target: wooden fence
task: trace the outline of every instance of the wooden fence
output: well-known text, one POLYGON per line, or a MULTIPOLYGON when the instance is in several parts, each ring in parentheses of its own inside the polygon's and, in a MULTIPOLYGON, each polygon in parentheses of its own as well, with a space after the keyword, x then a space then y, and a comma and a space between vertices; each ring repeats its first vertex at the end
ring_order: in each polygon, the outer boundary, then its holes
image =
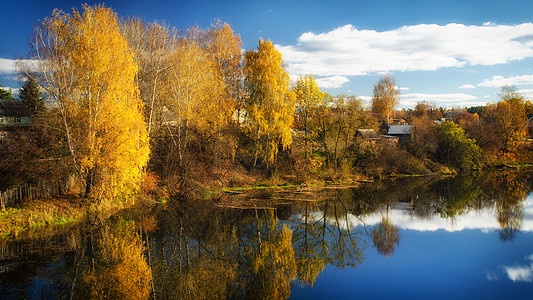
POLYGON ((37 199, 46 198, 54 196, 61 195, 64 189, 65 183, 58 182, 56 183, 43 183, 36 185, 27 184, 14 187, 0 192, 0 209, 4 209, 10 207, 12 207, 24 201, 29 201, 37 199))

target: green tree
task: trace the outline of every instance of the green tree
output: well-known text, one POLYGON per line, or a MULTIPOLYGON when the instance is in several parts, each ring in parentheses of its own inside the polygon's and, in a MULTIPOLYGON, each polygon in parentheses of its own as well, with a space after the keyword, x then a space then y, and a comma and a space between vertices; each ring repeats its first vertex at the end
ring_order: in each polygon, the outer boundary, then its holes
POLYGON ((481 150, 473 139, 468 138, 463 129, 453 122, 442 122, 436 129, 438 140, 437 156, 443 161, 461 169, 465 170, 480 167, 483 161, 483 155, 481 150))
POLYGON ((247 128, 255 143, 254 156, 254 167, 257 163, 259 153, 264 157, 268 165, 275 161, 280 143, 283 149, 288 147, 292 144, 291 127, 294 116, 295 100, 293 94, 289 89, 289 77, 282 65, 282 55, 275 48, 271 41, 264 41, 260 39, 257 50, 250 50, 245 53, 245 83, 249 92, 245 107, 248 117, 247 128))
POLYGON ((14 96, 13 98, 11 89, 8 90, 4 88, 3 89, 1 83, 0 86, 0 99, 14 99, 14 96))
POLYGON ((30 76, 25 83, 20 89, 19 96, 24 102, 32 114, 33 115, 39 115, 45 112, 45 101, 40 90, 40 88, 36 81, 30 76))

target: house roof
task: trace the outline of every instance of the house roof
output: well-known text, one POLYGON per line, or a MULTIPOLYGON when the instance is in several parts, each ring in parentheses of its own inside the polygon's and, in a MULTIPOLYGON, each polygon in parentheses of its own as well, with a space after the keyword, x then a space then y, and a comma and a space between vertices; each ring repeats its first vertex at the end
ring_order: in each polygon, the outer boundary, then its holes
POLYGON ((0 116, 21 117, 26 117, 31 115, 30 111, 29 110, 22 100, 14 99, 0 99, 0 116))
POLYGON ((399 138, 400 137, 388 135, 380 135, 380 138, 391 140, 398 140, 399 138))
POLYGON ((361 135, 363 138, 367 138, 371 139, 374 138, 379 138, 378 134, 376 133, 374 129, 358 129, 357 132, 357 134, 361 135))
POLYGON ((411 134, 414 127, 414 125, 391 125, 388 130, 387 135, 409 135, 411 134))

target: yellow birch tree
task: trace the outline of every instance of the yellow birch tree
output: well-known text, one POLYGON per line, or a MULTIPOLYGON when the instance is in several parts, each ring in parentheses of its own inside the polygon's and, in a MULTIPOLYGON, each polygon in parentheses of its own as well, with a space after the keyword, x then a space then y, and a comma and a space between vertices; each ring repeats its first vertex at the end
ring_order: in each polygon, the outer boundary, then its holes
POLYGON ((282 55, 275 48, 271 41, 264 41, 260 39, 257 51, 250 50, 245 53, 245 82, 249 94, 246 100, 247 128, 255 142, 254 157, 254 167, 257 163, 258 155, 263 155, 268 165, 275 161, 280 143, 284 149, 292 145, 291 127, 294 117, 295 99, 294 95, 289 89, 289 77, 282 65, 282 55))
POLYGON ((217 20, 205 33, 201 41, 206 52, 213 62, 213 66, 218 78, 216 82, 217 86, 221 85, 222 89, 217 98, 208 99, 212 104, 213 111, 209 111, 204 114, 204 118, 210 118, 209 122, 212 126, 207 127, 208 131, 204 135, 206 139, 205 143, 209 144, 210 153, 215 161, 221 157, 227 157, 229 153, 233 159, 237 146, 235 136, 228 134, 232 124, 234 124, 232 117, 237 110, 237 118, 236 123, 239 124, 239 113, 243 106, 244 92, 243 77, 242 54, 242 44, 239 34, 236 35, 228 24, 217 20))
POLYGON ((181 38, 177 44, 170 58, 171 64, 165 76, 167 96, 166 104, 169 110, 176 115, 175 135, 176 139, 174 144, 177 148, 179 164, 183 163, 185 151, 190 144, 191 128, 201 133, 210 131, 218 128, 219 123, 230 118, 223 118, 224 114, 223 104, 220 100, 224 86, 214 61, 202 46, 199 40, 206 34, 197 28, 191 28, 188 32, 186 37, 181 38))
POLYGON ((131 18, 121 23, 121 28, 122 32, 134 54, 134 58, 139 67, 137 74, 136 79, 140 92, 140 96, 145 108, 145 118, 147 123, 148 135, 152 138, 154 128, 156 132, 161 126, 162 120, 164 92, 163 81, 164 74, 171 64, 170 58, 176 44, 177 35, 176 31, 158 23, 151 23, 147 24, 138 18, 131 18))
POLYGON ((293 88, 293 93, 295 94, 297 106, 297 112, 300 118, 301 118, 300 122, 302 122, 305 134, 304 140, 305 146, 305 156, 307 159, 308 151, 309 129, 308 123, 310 116, 312 116, 315 111, 320 105, 323 102, 325 95, 320 89, 314 79, 313 75, 307 75, 299 78, 293 88))
POLYGON ((135 80, 137 67, 133 59, 133 55, 119 29, 116 15, 112 10, 103 6, 85 6, 82 14, 74 8, 72 15, 57 11, 38 28, 33 47, 38 70, 37 77, 40 84, 60 111, 73 165, 85 184, 85 196, 111 200, 119 195, 125 196, 137 190, 149 155, 148 138, 142 112, 142 106, 135 80))
POLYGON ((385 76, 379 80, 376 86, 374 86, 372 102, 372 111, 378 118, 382 119, 386 119, 388 125, 390 122, 394 108, 399 102, 399 92, 396 87, 394 78, 390 76, 385 76))

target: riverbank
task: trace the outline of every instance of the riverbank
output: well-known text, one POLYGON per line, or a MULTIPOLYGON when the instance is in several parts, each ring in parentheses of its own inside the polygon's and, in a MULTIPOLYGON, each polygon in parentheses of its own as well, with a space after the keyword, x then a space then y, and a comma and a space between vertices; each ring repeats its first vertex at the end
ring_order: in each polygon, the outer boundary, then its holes
MULTIPOLYGON (((48 199, 42 199, 24 202, 16 207, 6 208, 0 212, 0 241, 19 239, 37 236, 41 237, 83 222, 90 222, 96 218, 105 219, 124 209, 132 209, 140 205, 147 209, 158 204, 163 204, 171 198, 168 192, 171 188, 163 183, 152 182, 150 188, 146 189, 131 203, 116 202, 112 203, 90 203, 74 194, 48 199)), ((240 172, 233 172, 228 178, 215 184, 211 181, 200 184, 196 190, 187 197, 213 199, 222 194, 241 194, 266 189, 293 189, 316 190, 332 186, 358 186, 362 184, 372 184, 380 180, 426 176, 457 176, 457 171, 445 168, 440 171, 429 174, 391 174, 375 178, 358 175, 342 176, 333 179, 317 177, 301 182, 289 174, 276 173, 268 175, 257 172, 246 172, 242 168, 240 172)), ((513 171, 531 168, 530 164, 505 164, 491 168, 489 172, 513 171)))
POLYGON ((47 199, 42 199, 31 201, 27 201, 15 207, 11 207, 0 211, 0 242, 8 240, 28 238, 36 236, 42 237, 50 234, 54 234, 59 230, 73 226, 83 222, 93 222, 98 219, 102 220, 108 218, 121 210, 133 208, 137 206, 152 206, 156 203, 142 198, 137 199, 128 203, 124 203, 118 202, 101 204, 91 203, 76 195, 72 194, 66 196, 47 199))

